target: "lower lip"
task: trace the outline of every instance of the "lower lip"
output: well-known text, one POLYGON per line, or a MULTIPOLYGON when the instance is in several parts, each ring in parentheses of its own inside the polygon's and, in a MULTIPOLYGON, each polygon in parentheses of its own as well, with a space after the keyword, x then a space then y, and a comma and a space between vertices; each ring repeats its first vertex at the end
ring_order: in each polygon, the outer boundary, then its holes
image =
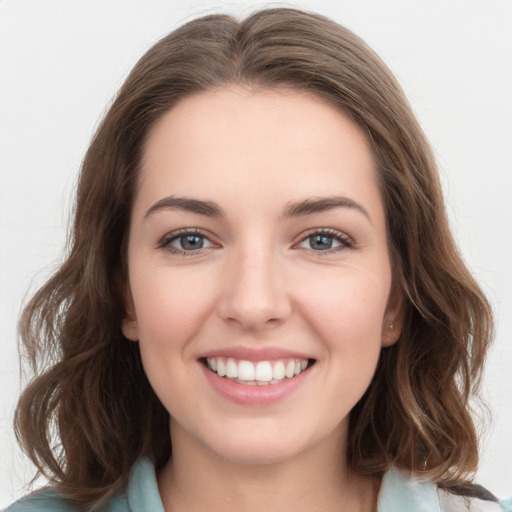
POLYGON ((311 368, 305 370, 293 378, 287 379, 275 384, 261 385, 245 385, 229 379, 219 376, 205 367, 202 363, 200 363, 204 374, 212 388, 223 397, 237 404, 246 405, 267 405, 279 402, 295 391, 304 381, 310 372, 311 368))

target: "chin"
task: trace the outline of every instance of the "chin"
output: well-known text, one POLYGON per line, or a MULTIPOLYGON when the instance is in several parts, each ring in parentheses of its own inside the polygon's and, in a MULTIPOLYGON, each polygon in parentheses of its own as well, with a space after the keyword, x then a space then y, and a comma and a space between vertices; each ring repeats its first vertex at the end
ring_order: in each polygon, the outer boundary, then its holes
POLYGON ((283 425, 266 425, 259 423, 255 429, 256 425, 245 425, 245 428, 230 428, 222 431, 222 435, 218 435, 214 438, 210 437, 209 447, 219 457, 224 460, 243 465, 261 465, 278 464, 295 458, 317 444, 316 436, 309 432, 284 428, 283 425), (239 431, 239 435, 233 434, 239 431))

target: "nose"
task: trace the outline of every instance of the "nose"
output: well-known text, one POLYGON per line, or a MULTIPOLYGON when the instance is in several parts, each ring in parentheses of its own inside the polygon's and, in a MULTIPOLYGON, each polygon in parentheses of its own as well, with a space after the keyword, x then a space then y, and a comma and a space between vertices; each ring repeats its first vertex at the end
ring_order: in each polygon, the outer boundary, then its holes
POLYGON ((233 257, 227 264, 222 287, 222 296, 218 303, 218 313, 226 321, 236 324, 249 331, 261 331, 282 324, 290 315, 292 308, 282 269, 282 263, 278 257, 269 250, 260 249, 256 251, 245 251, 233 257))

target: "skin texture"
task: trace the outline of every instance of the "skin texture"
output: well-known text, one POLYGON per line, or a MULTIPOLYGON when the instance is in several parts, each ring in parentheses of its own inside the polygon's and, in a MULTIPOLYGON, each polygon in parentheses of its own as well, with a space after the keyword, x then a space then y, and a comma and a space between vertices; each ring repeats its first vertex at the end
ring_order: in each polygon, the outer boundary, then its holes
POLYGON ((350 474, 343 465, 348 414, 370 384, 382 347, 394 343, 400 335, 401 301, 391 292, 392 274, 387 246, 385 214, 376 181, 373 159, 365 136, 358 127, 330 105, 307 93, 285 90, 257 91, 234 87, 196 94, 180 102, 153 127, 147 144, 132 214, 128 251, 127 315, 122 327, 126 337, 139 343, 145 370, 157 395, 171 415, 172 459, 158 477, 162 498, 168 510, 201 510, 207 502, 211 510, 350 510, 374 510, 378 484, 373 480, 350 474), (291 351, 315 361, 291 392, 269 404, 235 403, 218 393, 205 376, 204 355, 236 348, 252 351, 264 357, 267 348, 291 351), (282 215, 292 203, 335 197, 347 198, 349 204, 302 215, 282 215), (222 216, 211 216, 160 203, 169 196, 213 202, 224 211, 222 216), (193 230, 200 249, 184 248, 183 229, 193 230), (310 236, 320 232, 326 238, 319 249, 310 236))

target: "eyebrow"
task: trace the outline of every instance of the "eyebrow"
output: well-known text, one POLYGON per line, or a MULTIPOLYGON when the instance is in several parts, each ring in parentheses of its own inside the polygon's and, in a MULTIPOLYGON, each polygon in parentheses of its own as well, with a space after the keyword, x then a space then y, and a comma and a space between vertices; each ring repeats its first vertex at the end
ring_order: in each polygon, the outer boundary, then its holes
POLYGON ((288 203, 284 209, 283 214, 284 218, 304 216, 326 211, 339 207, 351 209, 358 211, 364 215, 371 223, 372 221, 368 212, 362 205, 350 198, 343 196, 330 196, 317 198, 313 197, 300 201, 288 203))
POLYGON ((173 209, 178 209, 191 212, 210 217, 226 217, 225 213, 219 205, 214 202, 210 201, 199 200, 187 197, 169 196, 158 201, 146 211, 144 218, 146 218, 155 213, 162 210, 173 209))
MULTIPOLYGON (((312 197, 301 201, 289 202, 285 207, 282 213, 282 218, 300 217, 330 210, 339 207, 353 209, 360 212, 371 222, 371 218, 368 212, 362 205, 350 198, 342 196, 319 197, 321 198, 312 197)), ((159 211, 170 209, 178 209, 191 212, 210 217, 223 218, 227 216, 224 211, 216 202, 195 199, 187 197, 169 196, 158 201, 147 210, 144 217, 146 218, 159 211)))

